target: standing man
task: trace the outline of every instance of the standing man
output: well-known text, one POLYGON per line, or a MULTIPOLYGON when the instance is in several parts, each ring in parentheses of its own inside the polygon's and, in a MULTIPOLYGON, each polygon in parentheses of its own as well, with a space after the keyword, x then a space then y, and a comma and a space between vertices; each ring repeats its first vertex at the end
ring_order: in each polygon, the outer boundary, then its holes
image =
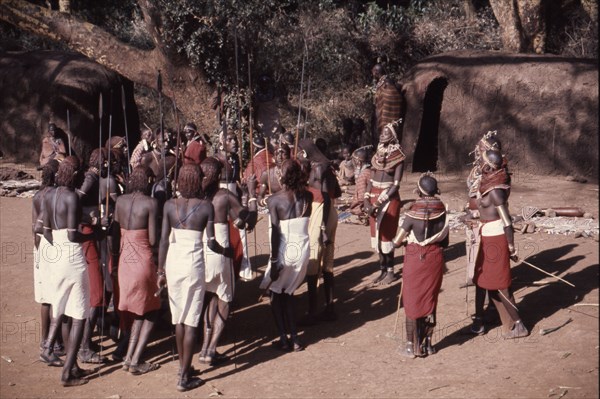
POLYGON ((157 225, 159 209, 157 200, 148 195, 154 179, 154 175, 151 169, 140 165, 131 174, 128 185, 128 193, 119 197, 116 202, 114 220, 112 225, 113 245, 119 249, 118 285, 119 293, 118 308, 120 312, 130 312, 135 318, 130 332, 128 348, 123 364, 123 369, 134 375, 140 375, 159 368, 158 364, 141 362, 141 358, 145 349, 154 326, 158 311, 160 307, 160 299, 154 296, 157 284, 156 265, 153 260, 152 248, 157 242, 157 225))
POLYGON ((207 144, 210 145, 211 143, 206 133, 202 136, 198 133, 196 125, 192 122, 188 122, 183 129, 187 141, 184 156, 184 164, 194 163, 199 166, 207 156, 207 144))
POLYGON ((396 248, 406 244, 406 252, 403 271, 403 302, 406 314, 406 324, 407 342, 402 354, 411 358, 434 354, 435 350, 431 341, 436 321, 436 311, 439 293, 441 288, 444 265, 443 248, 448 246, 448 236, 449 228, 445 205, 435 195, 440 193, 435 178, 429 174, 423 174, 417 184, 417 192, 419 197, 406 214, 403 224, 393 241, 396 248), (407 237, 408 241, 404 242, 407 237))
POLYGON ((152 150, 151 144, 154 136, 152 130, 148 128, 141 130, 140 135, 141 139, 134 149, 131 154, 130 163, 132 170, 141 165, 144 155, 152 150))
POLYGON ((44 198, 43 226, 45 238, 56 251, 47 257, 55 260, 52 265, 52 273, 50 273, 50 288, 52 292, 52 320, 49 333, 49 341, 41 356, 48 365, 63 366, 61 384, 66 387, 82 385, 89 382, 81 377, 87 373, 77 366, 77 355, 83 335, 84 325, 89 314, 89 279, 86 260, 83 252, 82 243, 93 238, 78 231, 80 220, 80 200, 74 189, 80 165, 77 157, 69 156, 60 164, 56 177, 57 188, 44 198), (63 317, 72 317, 72 324, 67 346, 67 354, 63 365, 53 352, 54 343, 63 317))
POLYGON ((284 161, 291 158, 291 151, 288 145, 284 143, 280 143, 275 150, 274 161, 274 166, 264 171, 260 177, 260 184, 258 197, 259 205, 266 207, 266 198, 282 189, 281 179, 282 177, 282 165, 284 161))
MULTIPOLYGON (((405 108, 402 93, 398 89, 394 81, 387 74, 382 64, 376 64, 372 69, 373 80, 375 85, 374 104, 375 108, 374 121, 372 133, 372 143, 379 142, 379 137, 387 124, 397 121, 404 117, 405 108)), ((397 132, 398 143, 402 142, 402 131, 400 126, 397 132)))
POLYGON ((283 173, 281 179, 283 189, 269 198, 268 203, 271 225, 270 231, 271 255, 270 263, 265 274, 265 282, 270 291, 272 309, 280 336, 279 341, 274 343, 277 348, 286 351, 302 351, 304 347, 297 335, 294 296, 294 292, 304 280, 309 260, 310 247, 308 229, 312 203, 312 194, 306 190, 306 177, 298 161, 294 160, 286 160, 282 165, 283 173))
POLYGON ((380 262, 380 275, 373 280, 373 285, 380 285, 389 284, 396 280, 394 272, 394 252, 393 239, 398 227, 401 204, 399 193, 399 187, 403 172, 405 155, 398 141, 395 130, 395 125, 390 123, 383 129, 377 149, 371 160, 371 177, 364 195, 364 208, 370 216, 371 243, 373 248, 378 251, 380 262))
POLYGON ((364 225, 368 225, 368 218, 365 211, 364 204, 364 198, 371 176, 371 169, 367 159, 367 150, 361 147, 353 152, 352 157, 352 161, 354 165, 354 170, 355 190, 351 204, 349 209, 352 214, 357 215, 364 225))
POLYGON ((58 156, 65 157, 68 153, 68 139, 64 131, 57 127, 55 123, 49 122, 47 133, 42 140, 42 147, 39 159, 40 168, 44 166, 49 160, 54 159, 58 156))
MULTIPOLYGON (((508 199, 510 191, 510 177, 503 165, 503 157, 499 151, 489 150, 482 154, 483 161, 478 203, 481 220, 480 237, 480 245, 475 268, 473 281, 477 287, 487 290, 489 296, 494 303, 502 321, 504 331, 503 335, 505 339, 510 339, 526 337, 529 333, 521 321, 511 289, 511 283, 510 260, 518 261, 517 250, 514 243, 514 235, 511 217, 508 208, 508 199)), ((476 299, 475 323, 483 323, 483 295, 476 299)))
POLYGON ((192 376, 191 363, 197 339, 197 330, 200 320, 205 292, 205 262, 203 250, 203 235, 206 231, 208 246, 212 251, 222 255, 231 256, 231 250, 220 246, 214 237, 214 210, 210 201, 203 199, 202 184, 202 173, 199 166, 191 164, 182 166, 178 178, 178 187, 181 197, 168 200, 165 205, 162 226, 162 231, 159 250, 158 286, 159 290, 168 284, 169 303, 173 322, 176 327, 176 342, 180 366, 177 390, 182 392, 198 387, 204 382, 200 379, 192 376))
POLYGON ((333 321, 338 318, 334 310, 334 277, 333 268, 334 260, 335 238, 338 222, 336 209, 334 205, 335 199, 341 197, 341 191, 329 160, 317 147, 311 139, 303 139, 299 144, 302 150, 298 155, 309 160, 311 165, 308 183, 308 190, 313 194, 312 211, 309 226, 310 248, 310 259, 307 274, 307 284, 309 304, 307 315, 302 321, 303 325, 311 325, 320 320, 333 321), (318 279, 321 274, 323 275, 325 299, 325 310, 317 316, 317 301, 318 297, 317 286, 318 279))
MULTIPOLYGON (((234 270, 231 258, 212 251, 205 239, 206 310, 204 316, 204 335, 203 344, 199 358, 200 363, 214 365, 226 360, 225 356, 217 352, 217 346, 230 312, 230 305, 233 299, 235 290, 235 281, 234 270)), ((202 183, 202 188, 207 199, 211 200, 214 208, 214 224, 215 240, 223 247, 230 247, 230 229, 253 229, 257 221, 256 186, 254 175, 249 176, 246 190, 249 192, 248 207, 241 203, 235 194, 224 188, 219 188, 219 179, 222 166, 217 159, 210 157, 205 160, 201 166, 204 176, 202 183)))

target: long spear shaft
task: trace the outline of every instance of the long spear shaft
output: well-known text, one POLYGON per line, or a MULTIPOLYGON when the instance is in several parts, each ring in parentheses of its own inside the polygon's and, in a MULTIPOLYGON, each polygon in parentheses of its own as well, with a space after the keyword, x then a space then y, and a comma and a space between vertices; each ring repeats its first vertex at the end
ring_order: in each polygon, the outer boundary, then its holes
MULTIPOLYGON (((99 175, 98 178, 100 179, 102 167, 102 129, 103 107, 103 100, 102 93, 100 93, 99 100, 99 144, 98 151, 100 151, 98 158, 98 171, 99 175)), ((98 188, 98 204, 100 212, 100 217, 102 217, 102 206, 101 208, 102 200, 100 190, 98 188)))
POLYGON ((167 190, 168 178, 167 179, 165 156, 165 150, 164 129, 162 105, 162 78, 161 71, 158 69, 157 87, 159 99, 159 108, 161 136, 161 160, 163 164, 163 178, 165 181, 165 190, 167 190))
MULTIPOLYGON (((305 112, 304 126, 303 129, 303 138, 306 139, 307 128, 308 112, 305 112)), ((310 95, 311 79, 309 75, 308 83, 306 99, 307 100, 309 99, 310 95)))
POLYGON ((72 154, 71 145, 71 138, 70 119, 70 115, 68 107, 67 110, 67 124, 68 138, 69 156, 73 155, 72 154))
POLYGON ((294 150, 294 157, 297 158, 298 147, 299 137, 299 128, 301 116, 302 103, 303 89, 304 76, 305 66, 307 55, 307 51, 306 40, 304 43, 305 45, 303 57, 302 67, 301 74, 301 84, 299 98, 298 114, 296 130, 296 134, 294 150))
POLYGON ((237 88, 237 105, 238 127, 238 138, 240 166, 240 173, 242 174, 244 170, 243 167, 243 152, 242 131, 241 116, 240 91, 239 78, 238 55, 237 25, 234 28, 235 55, 236 82, 237 88))
POLYGON ((125 93, 123 85, 121 87, 121 96, 123 113, 124 117, 125 131, 125 137, 127 149, 127 167, 130 175, 131 172, 130 155, 129 147, 128 130, 127 116, 126 107, 126 102, 125 93))
POLYGON ((248 53, 248 90, 249 94, 248 98, 249 110, 249 128, 250 150, 250 155, 251 169, 253 175, 255 173, 254 160, 254 147, 253 136, 252 105, 252 87, 251 74, 250 53, 248 53))
POLYGON ((178 167, 180 155, 181 143, 181 134, 179 117, 174 99, 172 101, 173 109, 175 117, 177 133, 177 144, 176 155, 175 172, 174 176, 175 184, 177 184, 178 174, 178 167))

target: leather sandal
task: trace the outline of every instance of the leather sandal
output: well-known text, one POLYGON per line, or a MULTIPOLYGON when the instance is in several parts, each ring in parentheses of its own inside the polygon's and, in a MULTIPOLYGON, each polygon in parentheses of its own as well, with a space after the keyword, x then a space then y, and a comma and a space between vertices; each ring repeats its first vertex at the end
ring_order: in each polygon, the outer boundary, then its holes
POLYGON ((129 366, 129 370, 130 374, 138 376, 139 375, 145 374, 152 371, 156 370, 160 368, 160 364, 154 363, 149 363, 143 362, 141 363, 136 365, 130 364, 129 366))
POLYGON ((189 390, 194 389, 202 385, 205 382, 201 379, 196 377, 191 377, 193 378, 181 378, 177 385, 177 390, 180 392, 184 392, 189 390))

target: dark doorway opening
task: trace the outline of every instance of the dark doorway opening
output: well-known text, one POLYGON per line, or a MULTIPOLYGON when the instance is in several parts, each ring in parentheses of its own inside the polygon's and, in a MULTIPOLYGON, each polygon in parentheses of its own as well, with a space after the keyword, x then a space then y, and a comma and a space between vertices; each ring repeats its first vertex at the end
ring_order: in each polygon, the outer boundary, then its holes
POLYGON ((436 78, 428 86, 424 99, 421 127, 413 159, 412 171, 417 172, 436 171, 438 160, 438 137, 440 117, 444 91, 448 83, 446 78, 436 78))

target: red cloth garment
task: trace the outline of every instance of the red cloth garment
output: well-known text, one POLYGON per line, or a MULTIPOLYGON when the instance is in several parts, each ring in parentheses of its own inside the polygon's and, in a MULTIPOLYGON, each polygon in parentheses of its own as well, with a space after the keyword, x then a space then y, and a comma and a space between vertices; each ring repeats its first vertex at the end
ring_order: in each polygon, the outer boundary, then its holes
POLYGON ((160 308, 160 298, 153 296, 157 289, 157 283, 156 266, 152 259, 152 252, 150 244, 148 240, 148 233, 147 229, 135 230, 129 230, 121 229, 121 243, 118 273, 119 291, 119 310, 123 312, 130 312, 139 316, 143 315, 150 311, 157 310, 160 308))
POLYGON ((240 273, 243 257, 243 247, 240 232, 238 228, 234 226, 232 221, 229 219, 229 231, 230 245, 233 249, 234 252, 233 259, 234 274, 236 281, 239 277, 239 271, 240 273))
POLYGON ((207 155, 207 151, 205 145, 201 142, 193 140, 188 143, 184 155, 184 164, 197 164, 198 166, 206 159, 207 155))
POLYGON ((402 299, 407 318, 415 320, 432 314, 436 308, 442 281, 444 261, 442 247, 438 244, 432 244, 424 246, 413 243, 409 243, 406 248, 404 264, 402 272, 403 282, 403 297, 402 299))
POLYGON ((371 177, 371 172, 370 168, 365 168, 359 175, 356 179, 355 184, 355 191, 352 203, 350 207, 350 211, 354 214, 363 214, 364 195, 367 187, 371 177))
POLYGON ((508 247, 508 243, 505 234, 494 236, 481 236, 481 241, 478 255, 475 267, 473 282, 480 287, 489 290, 495 290, 506 289, 510 287, 511 283, 510 260, 508 247))
POLYGON ((313 202, 322 203, 324 202, 323 194, 322 191, 316 189, 316 188, 309 186, 307 188, 309 192, 311 192, 313 196, 313 202))
MULTIPOLYGON (((379 238, 381 242, 392 242, 397 232, 399 219, 401 208, 401 201, 398 193, 397 193, 389 199, 389 204, 384 215, 379 218, 376 218, 370 215, 370 225, 371 237, 376 238, 376 220, 378 219, 382 220, 379 226, 379 238)), ((388 188, 383 189, 375 187, 372 187, 370 200, 371 204, 375 204, 380 193, 388 190, 388 188)))
POLYGON ((254 174, 258 180, 266 170, 275 167, 274 157, 269 151, 268 158, 269 162, 267 164, 267 154, 266 149, 262 149, 254 155, 254 161, 249 163, 244 171, 244 177, 248 177, 253 173, 252 168, 254 165, 254 174))
MULTIPOLYGON (((99 307, 104 306, 104 283, 99 254, 98 252, 97 243, 94 239, 83 242, 82 246, 84 254, 88 267, 88 272, 90 283, 90 307, 99 307)), ((81 227, 82 234, 90 234, 94 231, 90 225, 82 224, 81 227)))

